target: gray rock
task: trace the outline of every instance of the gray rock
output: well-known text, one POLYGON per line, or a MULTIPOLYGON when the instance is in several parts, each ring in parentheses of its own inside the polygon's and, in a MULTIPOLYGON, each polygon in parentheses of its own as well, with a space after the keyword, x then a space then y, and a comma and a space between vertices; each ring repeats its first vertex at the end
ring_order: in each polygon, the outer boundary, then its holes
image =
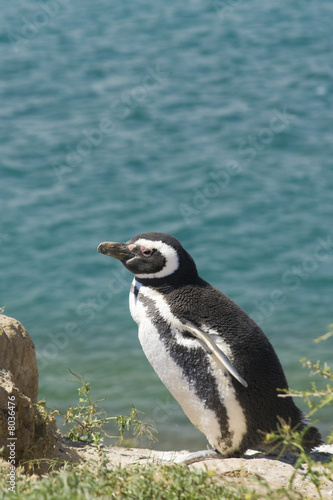
POLYGON ((11 456, 15 461, 15 466, 23 455, 31 446, 33 442, 35 433, 35 409, 30 398, 26 396, 18 389, 14 383, 12 375, 10 371, 0 370, 0 448, 4 446, 2 454, 7 460, 12 450, 11 456), (9 420, 9 416, 13 415, 14 411, 14 416, 9 420), (13 403, 8 406, 8 402, 13 403))
POLYGON ((1 453, 6 459, 13 456, 16 465, 28 449, 32 446, 35 435, 35 428, 36 410, 34 405, 37 401, 38 381, 38 371, 34 344, 25 328, 15 319, 0 314, 0 449, 4 447, 1 453))
POLYGON ((4 315, 0 315, 0 370, 8 370, 12 375, 12 380, 21 393, 30 398, 32 403, 36 403, 38 390, 38 371, 34 344, 31 339, 29 334, 20 322, 4 315))

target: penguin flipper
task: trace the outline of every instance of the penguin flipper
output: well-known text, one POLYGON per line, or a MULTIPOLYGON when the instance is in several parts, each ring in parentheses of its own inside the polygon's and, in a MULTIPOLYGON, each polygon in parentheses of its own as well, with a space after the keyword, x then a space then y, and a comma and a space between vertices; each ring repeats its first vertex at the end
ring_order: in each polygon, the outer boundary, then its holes
POLYGON ((210 334, 205 332, 191 322, 187 320, 182 320, 182 322, 184 329, 193 335, 199 340, 200 340, 208 354, 214 354, 223 367, 229 371, 229 373, 245 387, 249 387, 248 386, 247 382, 242 378, 238 372, 234 367, 228 358, 219 348, 210 334))

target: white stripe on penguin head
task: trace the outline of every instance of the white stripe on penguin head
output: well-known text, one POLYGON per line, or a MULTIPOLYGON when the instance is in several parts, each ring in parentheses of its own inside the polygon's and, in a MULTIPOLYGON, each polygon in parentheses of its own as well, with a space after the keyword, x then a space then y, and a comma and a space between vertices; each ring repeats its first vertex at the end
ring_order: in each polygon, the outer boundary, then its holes
POLYGON ((162 278, 170 275, 178 269, 179 265, 179 259, 177 251, 169 245, 160 241, 154 241, 141 238, 134 242, 138 245, 145 247, 149 249, 155 249, 159 251, 165 259, 165 264, 163 268, 159 271, 155 273, 150 273, 136 274, 136 278, 147 278, 151 279, 156 278, 162 278))

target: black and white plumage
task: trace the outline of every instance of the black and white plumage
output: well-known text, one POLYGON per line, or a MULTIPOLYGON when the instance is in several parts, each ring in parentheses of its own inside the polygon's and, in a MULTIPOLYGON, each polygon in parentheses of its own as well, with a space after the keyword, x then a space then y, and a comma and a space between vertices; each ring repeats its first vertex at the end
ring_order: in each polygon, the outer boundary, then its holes
MULTIPOLYGON (((126 243, 103 242, 98 246, 99 252, 119 259, 135 276, 130 293, 130 311, 139 328, 139 339, 146 356, 161 380, 179 403, 192 423, 203 432, 212 446, 224 456, 239 455, 249 448, 260 449, 266 433, 276 430, 281 421, 299 430, 306 429, 307 421, 292 399, 278 397, 278 389, 287 389, 287 383, 283 370, 274 349, 265 335, 252 319, 230 299, 198 276, 195 263, 176 238, 163 233, 146 233, 136 236, 126 243)), ((304 445, 309 449, 321 444, 320 432, 311 426, 304 436, 304 445)))

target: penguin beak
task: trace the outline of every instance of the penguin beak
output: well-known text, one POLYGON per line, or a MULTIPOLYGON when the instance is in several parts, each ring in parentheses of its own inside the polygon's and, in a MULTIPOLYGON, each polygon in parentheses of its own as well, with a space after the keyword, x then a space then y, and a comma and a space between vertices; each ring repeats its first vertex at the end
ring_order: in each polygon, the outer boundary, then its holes
POLYGON ((118 259, 124 263, 135 255, 130 251, 126 243, 108 242, 103 242, 98 245, 97 251, 101 253, 118 259))

